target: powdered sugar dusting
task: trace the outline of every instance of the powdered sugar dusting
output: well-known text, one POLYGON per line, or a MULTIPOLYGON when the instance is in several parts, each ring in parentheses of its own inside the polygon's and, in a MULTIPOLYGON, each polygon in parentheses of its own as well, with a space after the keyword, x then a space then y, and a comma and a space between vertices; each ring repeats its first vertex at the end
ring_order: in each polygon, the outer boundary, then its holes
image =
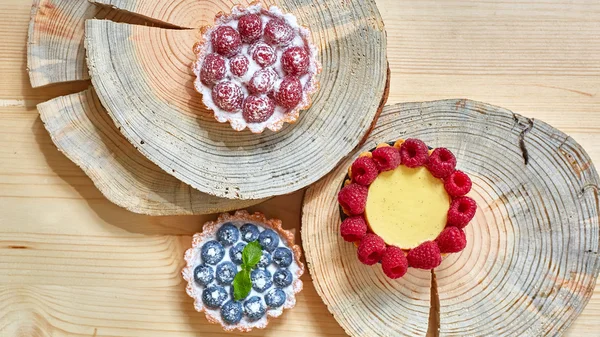
MULTIPOLYGON (((302 282, 299 278, 305 268, 299 261, 299 246, 293 245, 288 232, 271 225, 271 220, 264 222, 247 219, 235 219, 227 214, 228 218, 221 216, 218 222, 205 224, 203 232, 194 235, 192 248, 188 249, 185 254, 186 266, 182 272, 184 278, 188 283, 186 291, 195 301, 194 305, 196 310, 205 312, 208 320, 214 323, 219 323, 227 330, 235 330, 248 331, 254 328, 265 328, 269 317, 279 317, 285 309, 293 308, 296 302, 295 294, 302 289, 302 282), (266 315, 255 321, 251 321, 244 315, 239 323, 234 325, 228 324, 222 319, 220 309, 209 308, 204 305, 201 297, 203 289, 215 283, 204 286, 198 284, 194 281, 193 272, 196 266, 201 265, 201 248, 205 243, 216 239, 217 230, 226 222, 230 222, 239 229, 243 224, 250 223, 258 227, 260 232, 272 227, 281 237, 278 247, 285 247, 290 249, 294 256, 292 263, 288 268, 292 274, 294 280, 290 286, 281 289, 286 295, 286 302, 279 308, 270 308, 263 302, 266 308, 266 315)), ((256 296, 263 298, 271 289, 275 289, 274 285, 263 293, 258 293, 253 288, 246 299, 256 296)), ((273 275, 278 268, 272 262, 266 269, 273 275)), ((232 297, 232 286, 222 286, 229 295, 227 301, 232 297)), ((219 264, 231 260, 228 249, 219 264)), ((260 302, 249 304, 254 307, 248 309, 260 311, 260 302)), ((259 279, 256 286, 264 287, 267 280, 259 279)), ((209 295, 216 299, 220 294, 216 290, 209 295)), ((248 214, 243 211, 239 211, 235 214, 248 214)))
MULTIPOLYGON (((284 14, 279 8, 272 6, 267 10, 258 4, 244 8, 240 6, 234 7, 230 15, 222 15, 215 20, 215 27, 206 30, 203 35, 203 43, 197 50, 197 60, 194 64, 193 70, 197 77, 194 83, 196 90, 202 94, 203 103, 214 112, 215 117, 220 123, 229 122, 234 130, 241 131, 247 127, 251 132, 260 133, 266 128, 275 131, 279 131, 285 122, 292 123, 296 121, 300 110, 308 108, 310 104, 310 97, 318 88, 316 76, 320 71, 321 67, 317 60, 318 50, 311 42, 310 31, 299 25, 296 17, 292 13, 284 14), (282 19, 293 28, 295 35, 291 43, 285 47, 273 47, 277 56, 275 63, 270 66, 278 75, 273 87, 276 91, 285 75, 281 63, 281 56, 286 48, 294 46, 305 47, 309 53, 309 65, 307 73, 298 76, 303 88, 302 99, 296 107, 289 109, 276 104, 274 113, 265 122, 250 123, 245 120, 241 110, 229 112, 219 108, 214 102, 211 94, 212 88, 202 83, 199 76, 204 59, 207 55, 213 52, 213 48, 210 42, 210 37, 215 28, 221 25, 225 25, 237 29, 240 17, 250 13, 260 15, 263 29, 269 20, 276 18, 282 19)), ((250 45, 242 43, 241 54, 247 56, 249 63, 247 72, 242 76, 237 76, 231 73, 228 59, 226 63, 226 72, 225 79, 241 86, 245 98, 250 94, 246 87, 255 72, 263 68, 251 57, 250 45)), ((264 42, 263 36, 257 42, 264 42)))

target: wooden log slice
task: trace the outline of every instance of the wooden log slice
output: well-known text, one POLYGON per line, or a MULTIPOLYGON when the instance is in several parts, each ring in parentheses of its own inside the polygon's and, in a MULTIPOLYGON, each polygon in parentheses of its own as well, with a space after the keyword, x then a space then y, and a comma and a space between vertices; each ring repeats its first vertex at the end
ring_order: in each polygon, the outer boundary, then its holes
POLYGON ((116 21, 125 21, 136 24, 144 24, 146 21, 139 17, 119 11, 98 7, 84 0, 33 0, 31 15, 28 32, 27 55, 27 67, 32 87, 38 87, 54 83, 89 79, 88 71, 85 61, 85 50, 83 46, 84 25, 85 19, 98 18, 104 18, 116 21))
POLYGON ((385 95, 387 72, 385 31, 374 1, 352 2, 324 1, 320 2, 289 0, 277 4, 286 11, 293 12, 302 24, 310 26, 315 44, 321 49, 319 57, 324 69, 319 77, 321 87, 310 110, 302 111, 298 124, 285 126, 278 134, 267 131, 259 135, 233 131, 229 125, 217 123, 201 102, 201 97, 193 88, 194 77, 190 69, 195 57, 191 47, 199 38, 199 30, 170 30, 113 23, 108 21, 88 20, 86 27, 86 46, 92 82, 103 104, 123 134, 148 158, 166 171, 203 192, 226 198, 255 199, 290 193, 311 184, 326 174, 355 147, 369 128, 385 95))
POLYGON ((258 203, 263 200, 235 200, 219 198, 199 192, 166 173, 139 153, 120 133, 100 103, 92 88, 83 92, 57 98, 38 105, 41 118, 53 141, 61 152, 83 169, 102 193, 112 202, 133 212, 152 215, 206 214, 244 208, 258 203))
POLYGON ((387 106, 364 145, 356 150, 331 173, 307 191, 304 202, 302 236, 308 264, 316 289, 342 327, 352 336, 397 335, 423 336, 428 329, 427 323, 430 291, 429 272, 411 268, 404 278, 397 280, 386 279, 379 266, 364 266, 357 259, 355 246, 343 241, 339 234, 340 217, 336 197, 348 167, 361 151, 368 150, 381 142, 410 137, 420 138, 433 147, 448 147, 458 156, 458 168, 468 173, 473 181, 472 196, 479 206, 475 219, 466 229, 468 244, 463 252, 446 257, 435 271, 439 296, 439 336, 557 336, 564 332, 581 312, 591 297, 600 267, 599 248, 598 185, 599 177, 588 155, 574 140, 544 122, 523 117, 501 108, 466 100, 445 100, 387 106))

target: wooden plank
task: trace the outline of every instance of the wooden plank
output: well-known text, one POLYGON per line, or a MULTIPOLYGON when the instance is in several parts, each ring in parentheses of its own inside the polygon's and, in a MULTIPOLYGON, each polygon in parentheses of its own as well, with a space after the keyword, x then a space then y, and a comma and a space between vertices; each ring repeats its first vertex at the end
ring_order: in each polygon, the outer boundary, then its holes
MULTIPOLYGON (((153 288, 137 288, 135 281, 131 281, 130 286, 121 288, 97 286, 21 285, 0 285, 0 308, 3 312, 0 333, 4 336, 124 336, 174 336, 178 337, 191 336, 282 336, 316 336, 326 334, 330 336, 345 336, 343 332, 324 307, 318 304, 321 300, 310 283, 305 287, 294 309, 271 321, 268 329, 246 333, 225 333, 219 325, 209 324, 204 315, 194 310, 192 300, 186 295, 183 284, 177 286, 153 288)), ((304 280, 310 280, 307 275, 304 280)))
MULTIPOLYGON (((173 249, 167 242, 182 242, 178 249, 185 249, 186 237, 199 229, 208 216, 152 217, 133 214, 107 201, 78 167, 58 152, 39 119, 35 105, 63 94, 78 92, 87 88, 87 83, 31 89, 26 69, 26 42, 31 3, 20 0, 0 0, 0 35, 4 41, 0 48, 0 176, 0 238, 7 233, 20 235, 2 243, 0 258, 0 273, 4 275, 25 270, 10 281, 1 280, 0 335, 14 336, 131 335, 153 335, 151 328, 157 328, 156 336, 219 336, 220 330, 208 324, 202 316, 194 314, 191 301, 185 297, 181 285, 163 288, 136 288, 135 282, 119 286, 74 286, 83 283, 70 277, 61 284, 49 284, 61 280, 61 271, 41 266, 34 257, 23 257, 24 264, 12 254, 11 264, 3 263, 7 245, 25 243, 30 234, 37 234, 39 241, 48 242, 36 255, 60 257, 49 247, 57 242, 72 243, 73 234, 105 239, 106 247, 98 253, 104 256, 110 253, 112 239, 124 244, 125 238, 146 240, 156 236, 163 239, 163 251, 173 249), (46 277, 36 276, 37 268, 43 268, 46 277), (167 239, 170 235, 185 236, 180 240, 167 239)), ((598 53, 599 15, 596 1, 567 1, 563 0, 507 2, 487 1, 409 1, 377 0, 387 30, 389 58, 392 72, 391 103, 463 97, 494 103, 529 116, 544 120, 568 134, 584 147, 594 162, 600 162, 600 89, 598 80, 598 53), (511 73, 509 67, 493 62, 498 55, 504 60, 521 59, 521 71, 511 73), (567 48, 575 51, 566 58, 562 55, 567 48), (463 60, 456 65, 449 64, 455 57, 463 60), (440 67, 453 68, 441 74, 440 67), (492 66, 496 68, 492 74, 485 70, 492 66), (592 95, 583 95, 570 90, 581 91, 592 95), (454 46, 470 52, 455 51, 454 46), (477 64, 473 72, 470 63, 477 64), (562 31, 554 28, 559 23, 562 31)), ((269 329, 252 334, 335 336, 344 334, 305 278, 305 289, 299 296, 298 306, 270 324, 269 329)), ((600 287, 596 286, 589 304, 565 335, 569 337, 597 337, 600 326, 600 287)), ((278 197, 268 202, 267 215, 283 218, 289 228, 299 228, 301 192, 288 197, 278 197)), ((61 262, 63 266, 76 266, 91 262, 78 258, 79 251, 76 247, 61 262)), ((109 274, 94 273, 96 277, 109 283, 121 282, 109 274)), ((162 275, 172 275, 173 267, 163 269, 162 275)))

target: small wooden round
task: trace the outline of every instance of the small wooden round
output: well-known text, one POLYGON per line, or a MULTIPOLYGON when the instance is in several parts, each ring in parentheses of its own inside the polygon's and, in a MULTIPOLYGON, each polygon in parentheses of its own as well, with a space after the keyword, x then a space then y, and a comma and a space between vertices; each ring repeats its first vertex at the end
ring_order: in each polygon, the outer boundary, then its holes
POLYGON ((39 87, 54 83, 89 79, 88 71, 85 61, 85 51, 83 47, 84 23, 86 19, 99 18, 104 18, 116 21, 125 21, 136 24, 143 24, 146 20, 121 11, 98 7, 86 1, 78 0, 33 0, 28 32, 27 55, 27 67, 32 87, 39 87))
POLYGON ((436 336, 556 336, 564 332, 582 311, 592 294, 600 268, 599 248, 598 175, 588 155, 573 139, 541 121, 529 119, 501 108, 466 100, 446 100, 433 102, 400 104, 386 107, 366 143, 346 158, 336 170, 307 190, 303 208, 302 235, 308 266, 317 290, 341 326, 352 336, 424 336, 428 330, 431 278, 430 272, 411 268, 402 279, 392 280, 386 277, 379 266, 364 266, 357 260, 355 245, 343 241, 339 234, 340 217, 336 196, 348 167, 358 154, 382 142, 412 137, 421 139, 433 147, 447 147, 457 155, 459 169, 468 173, 474 182, 470 195, 479 205, 475 218, 466 229, 468 245, 462 253, 449 255, 435 271, 439 296, 439 325, 429 329, 436 336))
POLYGON ((102 193, 112 202, 133 212, 151 215, 167 215, 204 214, 227 211, 251 206, 264 200, 238 200, 224 199, 205 194, 193 189, 162 170, 143 156, 121 135, 108 115, 101 105, 92 88, 83 92, 57 98, 38 105, 41 118, 53 141, 61 152, 83 169, 102 193))
MULTIPOLYGON (((172 30, 122 24, 90 19, 86 24, 86 47, 92 82, 101 101, 125 137, 139 148, 140 152, 167 172, 200 191, 224 198, 255 199, 290 193, 307 186, 325 175, 356 146, 369 129, 385 96, 387 69, 385 29, 374 0, 354 2, 336 1, 282 0, 277 5, 297 16, 300 23, 309 26, 313 34, 313 41, 320 50, 319 58, 324 68, 319 78, 321 88, 313 98, 313 106, 300 114, 298 124, 287 125, 277 133, 266 131, 258 136, 247 131, 235 132, 229 125, 216 122, 212 113, 203 106, 200 95, 193 88, 194 76, 190 69, 195 57, 191 48, 200 38, 198 30, 172 30)), ((210 13, 216 14, 219 7, 210 13)))

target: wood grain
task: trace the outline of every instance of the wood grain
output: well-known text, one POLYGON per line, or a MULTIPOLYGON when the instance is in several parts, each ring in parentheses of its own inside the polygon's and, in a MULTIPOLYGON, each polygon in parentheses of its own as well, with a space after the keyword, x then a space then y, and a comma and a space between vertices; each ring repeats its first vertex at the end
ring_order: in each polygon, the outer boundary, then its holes
POLYGON ((27 67, 32 87, 43 86, 54 83, 89 79, 88 69, 85 63, 85 51, 83 46, 84 26, 85 19, 98 18, 103 18, 115 21, 126 21, 133 24, 146 24, 145 20, 139 17, 119 11, 110 9, 103 9, 83 0, 34 0, 31 9, 31 18, 29 26, 27 46, 28 58, 27 67))
MULTIPOLYGON (((59 96, 85 90, 89 83, 78 82, 31 89, 26 68, 26 44, 31 2, 20 0, 0 0, 0 74, 0 239, 0 285, 2 297, 0 308, 0 336, 98 336, 226 336, 199 316, 195 316, 181 285, 168 286, 164 283, 150 288, 145 280, 168 279, 176 280, 177 262, 156 264, 155 260, 176 261, 168 252, 188 249, 190 237, 210 216, 145 216, 132 213, 111 203, 98 190, 84 172, 58 151, 40 120, 36 104, 59 96), (134 242, 148 243, 148 238, 156 238, 154 250, 161 253, 146 260, 134 242), (36 249, 7 248, 42 242, 36 249), (115 242, 123 247, 115 255, 115 242), (86 245, 77 244, 84 236, 86 245)), ((597 24, 600 14, 597 1, 568 1, 562 0, 513 2, 452 0, 442 2, 430 0, 378 0, 377 4, 386 25, 390 67, 392 72, 390 100, 394 102, 431 100, 443 98, 467 97, 496 104, 545 121, 565 132, 584 147, 594 162, 600 162, 600 91, 598 53, 600 28, 597 24)), ((297 307, 255 335, 284 336, 342 336, 344 332, 327 310, 307 274, 297 307)), ((286 228, 298 228, 302 192, 280 196, 255 207, 271 216, 283 218, 286 228)), ((600 287, 596 287, 586 308, 564 335, 568 337, 597 337, 600 329, 600 287)))
POLYGON ((380 269, 362 265, 357 259, 355 245, 344 242, 339 233, 340 215, 336 197, 350 164, 358 155, 380 143, 413 137, 421 139, 433 147, 447 147, 457 155, 458 169, 468 173, 474 182, 470 195, 479 203, 476 217, 466 229, 468 246, 462 253, 449 255, 435 271, 439 296, 440 336, 554 336, 563 333, 583 310, 592 295, 600 269, 599 242, 600 224, 598 190, 599 177, 588 155, 573 139, 539 120, 529 119, 501 108, 469 100, 446 100, 421 103, 408 103, 386 107, 365 145, 355 151, 333 172, 306 192, 303 213, 303 243, 310 272, 317 290, 345 331, 354 336, 424 335, 428 329, 430 283, 426 282, 429 271, 410 269, 405 277, 397 281, 388 279, 380 269))
POLYGON ((107 21, 89 20, 86 26, 86 46, 92 82, 104 106, 127 139, 138 146, 140 152, 167 172, 200 191, 226 198, 249 199, 263 198, 293 192, 314 182, 331 170, 360 140, 368 130, 384 95, 387 73, 385 50, 386 42, 383 24, 373 1, 363 1, 352 4, 329 1, 316 3, 305 1, 291 0, 278 3, 284 10, 294 13, 302 24, 308 25, 313 35, 313 41, 321 50, 319 57, 324 69, 319 77, 321 88, 314 97, 312 107, 302 113, 298 124, 285 126, 279 133, 265 132, 259 135, 232 131, 229 125, 217 123, 202 104, 200 95, 194 91, 190 66, 194 58, 191 47, 199 38, 197 30, 169 30, 111 23, 107 21))
POLYGON ((38 105, 41 118, 57 147, 84 171, 107 198, 116 204, 133 212, 151 215, 169 215, 204 214, 227 211, 243 208, 259 203, 265 200, 235 200, 219 198, 199 192, 166 173, 144 157, 121 135, 100 103, 92 88, 83 92, 57 98, 38 105))
MULTIPOLYGON (((114 8, 141 15, 152 20, 182 28, 198 28, 213 22, 215 13, 221 11, 226 12, 230 11, 233 6, 238 4, 247 5, 254 1, 244 0, 240 1, 222 0, 208 0, 204 1, 190 0, 181 0, 177 1, 163 0, 89 0, 93 3, 114 8)), ((269 5, 274 1, 262 1, 262 3, 269 5)))

